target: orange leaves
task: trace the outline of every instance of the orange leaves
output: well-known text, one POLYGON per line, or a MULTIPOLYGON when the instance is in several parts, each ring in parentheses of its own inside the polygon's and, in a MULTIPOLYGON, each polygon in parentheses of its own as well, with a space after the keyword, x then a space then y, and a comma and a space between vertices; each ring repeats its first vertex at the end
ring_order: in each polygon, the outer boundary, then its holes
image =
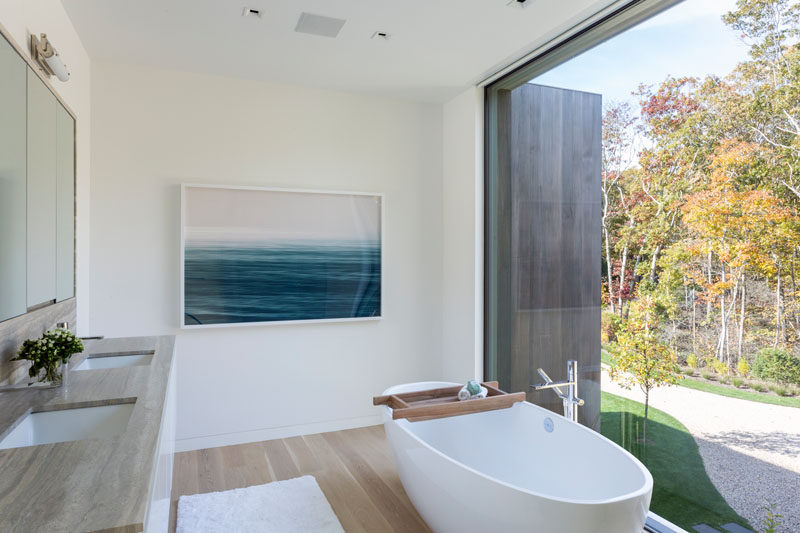
POLYGON ((734 280, 745 271, 755 271, 768 276, 772 275, 777 261, 776 256, 796 244, 800 235, 800 220, 790 207, 768 189, 747 187, 752 173, 763 172, 764 149, 756 144, 726 140, 720 144, 710 161, 705 188, 688 195, 682 209, 683 221, 689 233, 685 242, 687 252, 697 258, 705 258, 710 253, 720 262, 723 270, 731 274, 724 282, 717 278, 710 279, 695 266, 686 268, 685 272, 691 280, 705 289, 711 297, 717 297, 732 289, 734 280))

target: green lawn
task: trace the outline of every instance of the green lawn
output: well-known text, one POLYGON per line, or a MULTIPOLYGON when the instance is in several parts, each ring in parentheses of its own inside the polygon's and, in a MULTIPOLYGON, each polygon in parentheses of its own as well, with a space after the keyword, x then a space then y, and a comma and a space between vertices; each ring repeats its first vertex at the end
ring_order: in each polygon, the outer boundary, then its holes
POLYGON ((693 379, 687 378, 677 382, 680 386, 730 397, 770 404, 800 408, 800 397, 785 397, 751 391, 693 379))
POLYGON ((641 434, 644 405, 606 392, 601 392, 602 412, 601 426, 603 435, 622 446, 643 462, 654 476, 654 489, 650 510, 691 532, 693 525, 704 523, 719 529, 722 524, 733 522, 749 528, 748 523, 726 503, 707 476, 697 445, 685 427, 678 420, 659 410, 650 408, 648 422, 648 446, 644 446, 637 441, 641 434))

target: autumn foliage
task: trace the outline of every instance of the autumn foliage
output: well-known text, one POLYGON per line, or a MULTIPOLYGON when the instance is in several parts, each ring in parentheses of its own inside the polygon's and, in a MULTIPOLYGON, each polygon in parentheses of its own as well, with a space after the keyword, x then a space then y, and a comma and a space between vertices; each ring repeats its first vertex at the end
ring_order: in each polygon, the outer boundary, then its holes
POLYGON ((760 348, 777 347, 797 353, 800 341, 800 152, 800 2, 785 0, 742 0, 722 18, 750 46, 750 57, 724 78, 669 77, 657 87, 640 86, 634 93, 640 101, 637 111, 626 104, 609 104, 605 110, 603 124, 602 212, 605 304, 624 324, 618 339, 620 353, 653 350, 666 357, 666 349, 703 360, 711 356, 735 373, 740 359, 752 359, 760 348), (658 294, 655 303, 662 319, 637 325, 652 304, 643 302, 647 294, 658 294), (643 327, 656 329, 644 336, 634 332, 643 327), (653 347, 636 344, 645 338, 653 347))

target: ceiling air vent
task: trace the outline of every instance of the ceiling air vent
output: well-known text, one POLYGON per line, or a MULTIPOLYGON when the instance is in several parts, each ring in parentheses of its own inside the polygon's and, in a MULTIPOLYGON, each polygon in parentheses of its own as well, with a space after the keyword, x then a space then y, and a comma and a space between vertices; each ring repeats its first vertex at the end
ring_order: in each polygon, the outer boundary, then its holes
POLYGON ((528 6, 528 5, 533 3, 533 0, 509 0, 507 3, 508 6, 514 7, 518 7, 523 8, 528 6))
POLYGON ((262 10, 245 6, 242 11, 242 16, 246 18, 262 18, 262 10))
POLYGON ((303 12, 300 16, 295 29, 296 32, 328 37, 336 38, 346 21, 346 20, 303 12))

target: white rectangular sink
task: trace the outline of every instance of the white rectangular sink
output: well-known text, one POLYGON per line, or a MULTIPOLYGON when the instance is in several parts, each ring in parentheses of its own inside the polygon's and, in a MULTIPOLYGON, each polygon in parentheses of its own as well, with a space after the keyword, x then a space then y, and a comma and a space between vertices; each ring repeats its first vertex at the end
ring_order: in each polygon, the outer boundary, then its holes
POLYGON ((78 371, 100 369, 118 368, 140 366, 146 366, 150 364, 152 360, 153 354, 143 353, 142 354, 118 355, 89 356, 85 359, 77 366, 71 370, 78 371))
POLYGON ((4 449, 97 438, 108 438, 124 433, 135 403, 123 403, 121 404, 40 412, 35 412, 28 415, 0 442, 0 449, 4 449))

